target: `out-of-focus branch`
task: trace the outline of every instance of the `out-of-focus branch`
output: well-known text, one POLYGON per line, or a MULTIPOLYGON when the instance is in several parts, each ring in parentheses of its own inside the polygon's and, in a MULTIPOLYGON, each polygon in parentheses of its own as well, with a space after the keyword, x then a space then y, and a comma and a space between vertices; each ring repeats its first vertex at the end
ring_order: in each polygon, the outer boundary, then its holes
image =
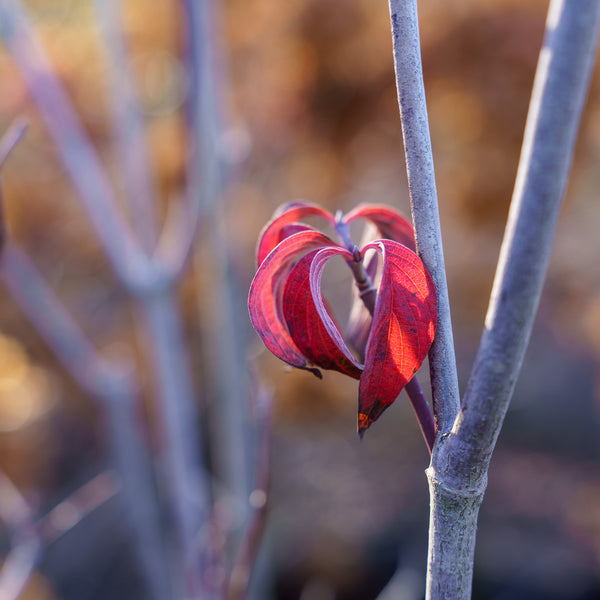
POLYGON ((181 0, 188 27, 187 70, 190 75, 189 101, 187 106, 191 137, 188 167, 189 201, 202 212, 212 212, 221 196, 226 176, 226 167, 224 159, 223 129, 222 116, 219 107, 219 90, 217 65, 218 47, 216 35, 216 9, 212 0, 200 3, 191 0, 181 0))
POLYGON ((150 592, 158 600, 165 591, 167 576, 165 570, 166 560, 161 551, 162 543, 158 529, 158 514, 145 445, 136 416, 138 405, 135 389, 135 385, 128 374, 103 358, 90 343, 38 272, 27 256, 11 243, 5 247, 0 264, 0 276, 11 294, 42 337, 81 387, 93 398, 99 399, 107 412, 112 441, 113 457, 122 482, 125 502, 132 524, 142 568, 150 583, 150 592))
POLYGON ((183 579, 185 590, 178 590, 188 599, 202 598, 201 591, 204 585, 202 579, 210 551, 206 525, 209 519, 210 493, 203 463, 197 411, 191 377, 189 359, 185 347, 182 324, 174 299, 171 294, 159 294, 142 298, 141 307, 148 337, 148 349, 156 382, 162 430, 162 464, 167 484, 166 488, 175 534, 177 549, 177 569, 183 569, 179 574, 183 579))
POLYGON ((129 64, 123 30, 121 2, 117 0, 94 0, 104 42, 103 47, 106 53, 111 97, 111 112, 113 119, 113 132, 125 187, 125 194, 131 213, 131 223, 146 251, 153 252, 156 241, 156 192, 150 170, 144 135, 143 121, 133 84, 133 76, 129 64))
POLYGON ((0 169, 11 152, 24 135, 27 128, 27 121, 20 119, 18 119, 13 122, 9 128, 4 134, 0 140, 0 169))
POLYGON ((36 521, 35 527, 41 540, 46 545, 50 545, 67 533, 80 522, 116 495, 120 490, 120 483, 112 471, 104 471, 87 482, 70 495, 56 505, 48 512, 36 521))
MULTIPOLYGON (((156 251, 153 257, 153 263, 156 270, 164 274, 161 278, 165 286, 172 285, 180 277, 192 254, 200 223, 200 209, 198 200, 194 199, 190 201, 183 200, 171 201, 168 206, 165 221, 159 236, 156 251)), ((192 195, 187 190, 186 195, 192 195)))
POLYGON ((203 248, 212 250, 210 260, 198 252, 196 264, 202 271, 204 282, 208 274, 211 283, 210 292, 199 290, 198 297, 204 311, 207 335, 203 345, 203 352, 211 376, 206 385, 212 400, 207 412, 210 418, 210 438, 215 474, 236 513, 230 537, 229 548, 234 549, 239 542, 242 526, 248 519, 247 499, 252 479, 250 473, 254 438, 247 403, 247 382, 244 322, 240 323, 240 314, 244 314, 245 308, 241 300, 245 293, 237 288, 230 261, 231 243, 224 230, 222 196, 231 176, 231 165, 226 150, 224 130, 223 100, 220 96, 224 67, 220 62, 218 5, 210 0, 200 3, 190 0, 182 0, 181 4, 187 27, 187 72, 192 74, 187 112, 191 138, 188 168, 188 201, 202 215, 203 248))
POLYGON ((435 337, 429 354, 434 414, 439 438, 440 433, 447 433, 451 428, 460 405, 460 398, 441 232, 432 152, 423 79, 416 0, 389 0, 397 90, 402 124, 412 214, 414 222, 417 251, 432 278, 436 288, 438 304, 438 320, 435 337))
POLYGON ((40 554, 41 546, 41 540, 36 530, 34 513, 29 504, 13 483, 4 473, 0 471, 0 518, 11 529, 12 549, 4 560, 0 572, 0 597, 7 600, 16 600, 25 588, 34 569, 40 554))
POLYGON ((61 159, 84 205, 110 263, 126 287, 137 293, 144 293, 147 288, 160 285, 152 264, 142 251, 120 213, 110 184, 98 157, 75 112, 69 99, 53 70, 29 18, 19 0, 0 0, 0 34, 14 58, 44 121, 59 150, 61 159))
POLYGON ((37 519, 34 510, 12 482, 4 473, 0 472, 0 517, 12 531, 12 549, 5 558, 0 569, 0 597, 4 600, 17 600, 25 588, 42 552, 46 547, 68 531, 109 499, 113 497, 117 491, 118 487, 111 472, 103 472, 87 483, 41 518, 37 519), (68 513, 69 519, 63 518, 68 513))
POLYGON ((5 558, 0 571, 0 597, 4 600, 17 600, 25 588, 35 568, 41 550, 38 539, 33 536, 27 535, 26 538, 18 541, 5 558))
POLYGON ((226 170, 223 160, 222 126, 217 96, 217 73, 214 65, 216 40, 214 22, 214 8, 211 1, 199 3, 187 0, 181 1, 187 32, 187 44, 184 58, 188 79, 188 96, 186 106, 188 126, 188 150, 186 176, 187 183, 185 194, 181 201, 170 203, 164 225, 160 234, 157 250, 153 258, 158 268, 162 268, 171 278, 176 279, 192 254, 193 244, 203 216, 213 218, 216 204, 222 193, 226 170))
POLYGON ((239 552, 232 569, 226 586, 225 595, 226 600, 242 600, 246 597, 252 572, 254 567, 263 537, 268 511, 268 501, 270 489, 271 469, 271 412, 272 400, 271 395, 265 388, 259 388, 254 404, 257 425, 259 445, 255 488, 250 495, 250 504, 253 510, 242 541, 239 552))
MULTIPOLYGON (((23 136, 27 127, 27 123, 23 120, 19 119, 12 123, 8 130, 4 134, 0 140, 0 173, 1 175, 1 168, 11 152, 23 136)), ((2 195, 2 181, 0 176, 0 254, 6 242, 6 226, 4 218, 4 207, 2 195)))
POLYGON ((129 387, 125 374, 103 358, 90 343, 79 327, 56 297, 26 254, 10 242, 6 247, 0 265, 0 277, 22 310, 77 383, 94 399, 101 399, 108 402, 114 395, 115 390, 129 387))
MULTIPOLYGON (((149 258, 141 248, 117 208, 111 187, 94 149, 85 133, 69 100, 53 71, 33 28, 19 0, 0 0, 0 32, 10 50, 57 145, 63 162, 85 206, 105 252, 121 281, 131 294, 139 298, 143 311, 154 363, 152 369, 156 376, 164 427, 165 471, 176 485, 169 486, 178 539, 183 548, 177 562, 184 565, 187 589, 199 589, 199 577, 197 536, 208 515, 209 496, 203 475, 192 382, 184 346, 181 323, 172 288, 176 279, 161 263, 149 258)), ((77 369, 75 375, 86 385, 92 380, 109 401, 108 408, 119 406, 111 400, 123 390, 105 390, 106 386, 121 385, 119 377, 111 377, 110 367, 93 357, 93 350, 74 335, 62 341, 75 344, 86 358, 85 366, 94 370, 82 375, 77 369), (108 378, 100 376, 106 370, 108 378)), ((69 345, 58 351, 67 354, 68 361, 81 362, 69 345)), ((38 321, 38 325, 49 334, 60 335, 55 328, 38 321)), ((9 278, 18 279, 18 273, 9 271, 9 278)), ((137 171, 127 174, 131 181, 138 175, 137 171)), ((21 302, 27 307, 27 298, 20 297, 21 302)), ((191 244, 192 233, 184 246, 191 244)), ((134 169, 142 168, 136 161, 134 169)), ((115 426, 114 432, 123 432, 115 426)))

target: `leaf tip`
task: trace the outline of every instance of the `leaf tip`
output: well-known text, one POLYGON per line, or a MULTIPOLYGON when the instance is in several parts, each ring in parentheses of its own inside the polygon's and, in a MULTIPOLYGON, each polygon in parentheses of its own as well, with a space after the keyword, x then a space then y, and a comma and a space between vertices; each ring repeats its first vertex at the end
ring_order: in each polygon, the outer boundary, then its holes
POLYGON ((323 378, 323 376, 321 372, 318 368, 309 367, 305 367, 306 370, 314 374, 318 379, 322 380, 323 378))
POLYGON ((365 432, 370 426, 373 422, 373 419, 368 415, 359 411, 358 415, 357 428, 358 434, 361 440, 362 440, 365 432))

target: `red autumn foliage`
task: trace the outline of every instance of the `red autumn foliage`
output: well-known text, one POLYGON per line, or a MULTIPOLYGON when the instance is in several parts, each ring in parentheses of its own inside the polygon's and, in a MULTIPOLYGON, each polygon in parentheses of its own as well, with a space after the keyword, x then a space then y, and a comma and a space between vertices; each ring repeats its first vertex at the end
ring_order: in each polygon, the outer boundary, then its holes
POLYGON ((339 371, 359 380, 358 430, 361 435, 396 398, 421 365, 433 341, 437 316, 437 301, 433 283, 422 262, 414 251, 414 236, 409 221, 387 206, 361 205, 346 215, 334 215, 316 205, 296 202, 281 209, 261 232, 257 251, 258 269, 249 292, 249 311, 253 326, 269 350, 280 359, 295 367, 308 370, 321 377, 319 368, 339 371), (344 258, 354 274, 373 319, 361 320, 369 329, 364 348, 356 348, 357 354, 365 359, 362 363, 352 352, 321 291, 321 278, 326 262, 335 255, 344 258), (348 224, 359 217, 374 224, 385 239, 375 240, 360 250, 349 240, 348 224), (365 299, 371 293, 375 293, 372 282, 373 262, 363 269, 365 252, 374 250, 381 258, 381 277, 373 303, 365 299), (297 222, 309 216, 321 218, 336 230, 341 243, 335 241, 313 227, 297 222))

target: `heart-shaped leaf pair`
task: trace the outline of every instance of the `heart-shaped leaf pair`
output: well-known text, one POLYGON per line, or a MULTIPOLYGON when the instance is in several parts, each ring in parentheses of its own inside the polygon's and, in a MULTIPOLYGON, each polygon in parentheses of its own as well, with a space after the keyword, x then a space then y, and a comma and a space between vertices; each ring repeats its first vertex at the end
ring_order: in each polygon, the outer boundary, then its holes
MULTIPOLYGON (((388 207, 362 204, 344 217, 336 216, 313 204, 296 203, 287 206, 265 227, 259 240, 257 254, 259 267, 250 288, 249 309, 252 324, 269 350, 282 360, 295 367, 308 370, 321 377, 319 368, 335 370, 360 380, 359 393, 358 430, 361 435, 395 399, 420 366, 427 354, 435 333, 437 306, 435 290, 431 279, 415 252, 412 228, 406 219, 388 207), (382 270, 365 347, 359 352, 364 358, 363 364, 353 355, 321 291, 321 280, 325 263, 334 256, 342 256, 356 274, 368 250, 374 250, 381 258, 382 270), (360 251, 349 241, 348 224, 359 217, 374 223, 383 236, 393 238, 377 240, 368 244, 360 251), (314 228, 297 221, 309 216, 322 218, 339 233, 344 246, 314 228)), ((374 263, 361 273, 368 277, 374 263)))

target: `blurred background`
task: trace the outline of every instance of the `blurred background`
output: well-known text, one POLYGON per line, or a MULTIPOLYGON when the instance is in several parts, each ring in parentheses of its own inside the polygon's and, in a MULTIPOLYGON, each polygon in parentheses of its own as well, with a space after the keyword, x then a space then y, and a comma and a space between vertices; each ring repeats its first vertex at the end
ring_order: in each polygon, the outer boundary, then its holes
MULTIPOLYGON (((239 291, 232 305, 238 349, 273 392, 272 484, 268 522, 255 580, 257 598, 284 600, 373 600, 394 574, 388 598, 408 600, 423 598, 427 538, 428 496, 425 475, 429 457, 404 394, 360 442, 356 433, 357 382, 329 372, 321 382, 306 372, 291 371, 265 352, 246 319, 246 293, 255 269, 254 248, 259 231, 279 204, 300 199, 347 211, 360 202, 388 203, 409 215, 401 130, 395 90, 387 3, 364 0, 226 0, 218 4, 215 26, 221 54, 219 68, 225 144, 233 169, 214 213, 205 218, 223 233, 233 284, 239 291)), ((491 468, 488 491, 481 511, 476 556, 474 599, 600 599, 600 282, 598 228, 600 221, 600 70, 597 66, 581 127, 577 150, 535 330, 491 468)), ((543 33, 547 2, 506 0, 440 2, 429 0, 419 3, 424 68, 460 379, 464 390, 481 331, 514 180, 533 76, 543 33)), ((5 218, 9 236, 25 249, 66 307, 105 356, 137 362, 148 419, 152 423, 152 382, 141 355, 135 306, 115 281, 10 53, 0 46, 0 133, 19 115, 29 120, 30 128, 1 171, 5 218)), ((0 305, 0 468, 42 515, 108 466, 107 443, 102 413, 78 388, 5 292, 0 305)), ((146 141, 164 212, 169 201, 183 192, 186 175, 186 121, 183 109, 190 82, 182 62, 181 10, 176 0, 123 1, 125 34, 146 127, 146 141)), ((106 60, 92 4, 81 0, 30 1, 25 2, 52 62, 65 85, 118 193, 122 188, 111 128, 106 60)), ((50 544, 22 597, 31 600, 144 598, 110 502, 50 544)), ((201 225, 197 252, 178 289, 202 415, 208 417, 220 397, 211 380, 216 358, 207 353, 206 340, 219 335, 211 284, 223 251, 201 225)), ((10 540, 6 530, 0 539, 5 554, 10 540)), ((427 365, 419 377, 427 390, 427 365)))

